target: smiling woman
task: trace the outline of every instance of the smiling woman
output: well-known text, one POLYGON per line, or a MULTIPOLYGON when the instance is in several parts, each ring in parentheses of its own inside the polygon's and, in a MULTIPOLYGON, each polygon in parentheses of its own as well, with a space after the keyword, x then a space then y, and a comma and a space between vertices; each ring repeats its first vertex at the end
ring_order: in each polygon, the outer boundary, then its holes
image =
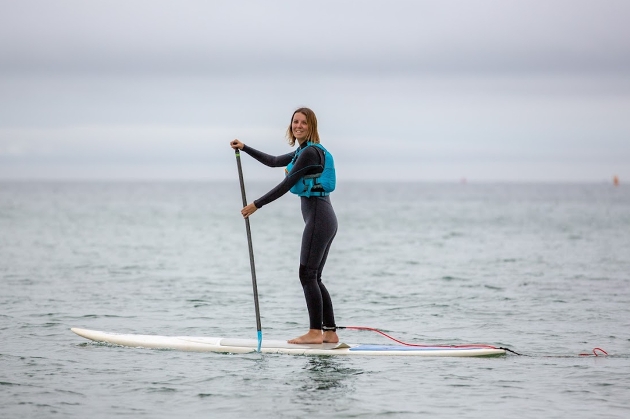
POLYGON ((232 148, 242 150, 260 162, 270 167, 286 167, 284 180, 265 195, 244 207, 241 212, 244 218, 248 218, 258 209, 282 196, 290 191, 300 197, 302 213, 305 225, 301 243, 299 277, 305 296, 310 322, 309 331, 304 335, 288 341, 289 343, 304 344, 337 343, 338 339, 331 297, 322 280, 322 274, 332 242, 337 232, 337 220, 329 195, 334 190, 335 180, 334 165, 331 155, 320 144, 316 114, 308 108, 299 108, 293 113, 287 132, 287 137, 291 146, 297 142, 300 147, 294 152, 279 156, 271 156, 247 146, 237 139, 233 140, 230 144, 232 148))

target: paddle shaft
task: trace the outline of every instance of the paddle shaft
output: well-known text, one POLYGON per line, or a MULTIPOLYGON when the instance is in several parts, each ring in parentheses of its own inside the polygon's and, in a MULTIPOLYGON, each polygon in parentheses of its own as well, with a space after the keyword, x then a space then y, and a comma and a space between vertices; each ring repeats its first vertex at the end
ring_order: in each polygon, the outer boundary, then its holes
MULTIPOLYGON (((259 305, 256 276, 252 240, 249 218, 245 218, 245 222, 247 235, 249 252, 251 273, 255 307, 257 328, 259 339, 259 352, 260 350, 260 343, 262 332, 259 305)), ((244 183, 242 168, 239 149, 237 148, 235 152, 239 176, 243 207, 247 206, 247 202, 244 183)))

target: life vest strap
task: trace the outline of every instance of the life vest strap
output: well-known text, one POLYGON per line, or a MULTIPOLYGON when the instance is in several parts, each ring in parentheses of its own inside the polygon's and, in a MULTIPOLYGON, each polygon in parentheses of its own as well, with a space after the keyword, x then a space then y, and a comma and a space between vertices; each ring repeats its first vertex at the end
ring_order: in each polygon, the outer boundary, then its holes
POLYGON ((330 194, 330 192, 326 192, 320 191, 322 192, 315 191, 311 191, 310 193, 310 197, 322 197, 329 196, 330 194))

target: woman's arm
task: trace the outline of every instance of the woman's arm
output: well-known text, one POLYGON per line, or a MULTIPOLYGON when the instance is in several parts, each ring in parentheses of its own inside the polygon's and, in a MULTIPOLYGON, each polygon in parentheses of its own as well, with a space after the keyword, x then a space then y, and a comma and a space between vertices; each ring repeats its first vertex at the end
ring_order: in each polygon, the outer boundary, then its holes
POLYGON ((230 144, 233 149, 239 149, 245 152, 263 164, 270 167, 283 167, 288 165, 291 161, 296 151, 283 155, 279 156, 273 156, 257 150, 251 147, 247 146, 243 143, 237 139, 234 139, 230 144))
POLYGON ((253 202, 256 208, 260 208, 265 205, 279 198, 288 192, 304 175, 321 173, 323 169, 323 162, 318 147, 309 147, 301 153, 291 170, 284 180, 266 194, 253 202))
POLYGON ((295 153, 296 152, 292 152, 284 155, 278 156, 273 156, 257 150, 251 147, 244 145, 242 150, 257 160, 261 163, 269 167, 283 167, 288 165, 291 161, 295 153))

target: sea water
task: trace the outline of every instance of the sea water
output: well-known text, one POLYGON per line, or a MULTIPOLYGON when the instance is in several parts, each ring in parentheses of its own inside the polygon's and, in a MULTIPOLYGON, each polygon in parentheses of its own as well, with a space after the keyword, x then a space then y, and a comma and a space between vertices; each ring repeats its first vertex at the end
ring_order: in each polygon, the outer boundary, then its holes
MULTIPOLYGON (((0 418, 218 417, 227 418, 409 417, 628 418, 630 409, 630 188, 605 184, 548 184, 342 183, 332 197, 340 226, 323 276, 335 304, 337 325, 376 327, 406 342, 437 344, 483 343, 508 347, 521 354, 495 358, 342 357, 199 353, 129 348, 90 342, 71 333, 71 326, 128 333, 256 338, 256 322, 245 225, 239 211, 242 205, 237 181, 222 182, 6 182, 0 183, 0 418), (608 352, 609 357, 579 356, 598 347, 608 352)), ((286 195, 250 217, 264 338, 289 339, 305 332, 309 321, 297 274, 302 223, 297 197, 286 195)), ((343 342, 389 344, 386 338, 368 331, 340 331, 343 342)), ((249 201, 263 195, 273 184, 248 183, 249 201)))

